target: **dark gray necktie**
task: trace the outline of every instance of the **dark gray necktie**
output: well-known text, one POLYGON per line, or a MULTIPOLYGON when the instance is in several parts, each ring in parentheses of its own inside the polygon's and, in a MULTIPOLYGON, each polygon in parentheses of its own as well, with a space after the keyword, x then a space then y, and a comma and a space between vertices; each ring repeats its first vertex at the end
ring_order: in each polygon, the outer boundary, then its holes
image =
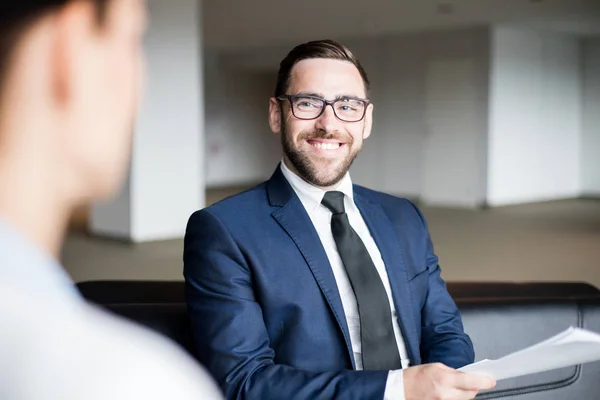
POLYGON ((363 368, 367 370, 393 370, 401 368, 401 362, 396 341, 393 330, 390 306, 384 286, 373 262, 363 242, 351 226, 344 208, 344 193, 337 191, 328 191, 324 197, 321 203, 332 212, 331 227, 335 242, 348 276, 357 301, 360 320, 363 368))

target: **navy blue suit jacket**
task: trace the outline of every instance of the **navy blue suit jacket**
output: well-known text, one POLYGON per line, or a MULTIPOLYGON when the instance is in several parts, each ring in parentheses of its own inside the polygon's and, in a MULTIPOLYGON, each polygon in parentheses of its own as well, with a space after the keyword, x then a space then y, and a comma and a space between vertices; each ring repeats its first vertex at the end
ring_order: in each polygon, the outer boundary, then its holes
MULTIPOLYGON (((184 273, 186 281, 186 298, 199 359, 208 367, 223 389, 228 399, 383 399, 388 371, 355 371, 350 338, 339 293, 329 261, 315 229, 301 202, 278 167, 269 181, 193 214, 188 222, 184 248, 184 273)), ((473 344, 463 330, 460 314, 445 287, 424 219, 418 209, 409 201, 354 185, 355 201, 380 251, 387 270, 402 333, 412 365, 437 361, 456 368, 473 362, 473 344)))

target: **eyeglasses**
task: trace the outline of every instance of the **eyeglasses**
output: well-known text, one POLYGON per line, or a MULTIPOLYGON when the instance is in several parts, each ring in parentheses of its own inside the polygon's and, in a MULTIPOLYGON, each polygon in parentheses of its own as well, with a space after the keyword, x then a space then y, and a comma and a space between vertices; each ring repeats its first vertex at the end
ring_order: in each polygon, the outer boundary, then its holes
POLYGON ((327 105, 331 105, 335 116, 342 121, 347 122, 357 122, 362 120, 365 116, 367 107, 370 103, 370 100, 357 98, 344 98, 333 100, 327 100, 316 96, 298 95, 281 95, 276 98, 281 101, 289 100, 293 115, 297 118, 303 120, 311 120, 319 118, 324 112, 327 105))

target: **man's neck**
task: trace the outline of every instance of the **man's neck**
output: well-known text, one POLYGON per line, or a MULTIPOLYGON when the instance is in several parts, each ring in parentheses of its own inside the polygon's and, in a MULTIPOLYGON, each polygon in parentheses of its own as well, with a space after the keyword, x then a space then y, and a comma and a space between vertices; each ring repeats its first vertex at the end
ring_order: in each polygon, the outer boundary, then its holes
POLYGON ((60 199, 60 193, 57 187, 48 180, 48 175, 43 172, 43 168, 38 165, 34 173, 32 166, 20 165, 15 165, 10 158, 0 161, 0 218, 7 220, 12 226, 44 252, 58 260, 63 239, 67 226, 71 208, 64 199, 60 199))

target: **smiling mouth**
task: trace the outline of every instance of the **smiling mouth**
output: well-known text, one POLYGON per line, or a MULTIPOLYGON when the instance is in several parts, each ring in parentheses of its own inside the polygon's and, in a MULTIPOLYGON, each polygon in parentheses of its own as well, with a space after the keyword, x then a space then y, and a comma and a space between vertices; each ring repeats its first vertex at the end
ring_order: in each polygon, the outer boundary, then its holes
POLYGON ((338 142, 326 142, 307 140, 307 143, 314 147, 315 147, 322 150, 334 150, 339 149, 342 145, 343 147, 344 143, 338 142))

